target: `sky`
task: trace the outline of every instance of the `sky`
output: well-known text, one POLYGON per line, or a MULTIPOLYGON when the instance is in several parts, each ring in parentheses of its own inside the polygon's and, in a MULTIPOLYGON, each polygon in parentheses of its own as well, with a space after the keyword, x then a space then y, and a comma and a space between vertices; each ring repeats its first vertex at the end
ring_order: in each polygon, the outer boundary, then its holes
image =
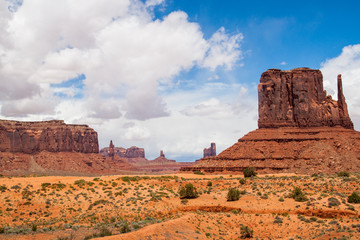
POLYGON ((357 27, 360 22, 360 3, 356 1, 293 1, 161 0, 0 0, 0 119, 25 121, 38 121, 60 119, 72 124, 87 124, 98 132, 100 148, 108 146, 111 139, 117 147, 143 146, 147 159, 155 159, 162 149, 167 158, 182 161, 193 161, 202 157, 203 149, 213 142, 217 144, 218 153, 230 146, 247 133, 257 128, 257 86, 262 72, 272 68, 287 70, 299 67, 307 67, 322 70, 325 88, 336 100, 336 75, 342 73, 344 91, 350 114, 356 130, 360 130, 360 73, 360 32, 357 27))

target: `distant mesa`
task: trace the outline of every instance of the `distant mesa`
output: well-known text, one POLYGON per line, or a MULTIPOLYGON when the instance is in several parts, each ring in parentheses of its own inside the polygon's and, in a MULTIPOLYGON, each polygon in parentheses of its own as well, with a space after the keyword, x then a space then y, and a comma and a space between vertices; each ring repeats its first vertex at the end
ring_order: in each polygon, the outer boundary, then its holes
POLYGON ((116 155, 117 156, 123 158, 145 158, 145 152, 143 148, 139 148, 135 146, 133 146, 129 148, 126 149, 121 147, 115 147, 112 141, 111 139, 109 147, 102 148, 100 151, 100 154, 104 155, 106 157, 110 156, 111 157, 116 155))
POLYGON ((144 148, 140 148, 135 146, 129 148, 115 147, 111 139, 109 147, 106 147, 100 150, 100 152, 103 156, 112 160, 112 164, 122 169, 130 169, 134 171, 153 172, 161 172, 166 173, 172 172, 179 171, 181 167, 191 166, 194 163, 179 163, 174 160, 168 159, 166 158, 163 150, 160 151, 160 156, 153 160, 149 160, 145 158, 145 152, 144 148))
POLYGON ((353 124, 348 113, 347 105, 343 93, 341 75, 338 75, 338 100, 336 101, 323 90, 323 78, 320 71, 307 68, 298 68, 288 71, 282 71, 278 69, 269 69, 261 75, 258 87, 259 110, 258 129, 247 134, 238 140, 235 144, 214 157, 201 159, 192 166, 180 169, 184 171, 203 171, 208 172, 241 171, 248 167, 255 167, 257 171, 265 173, 288 172, 307 174, 324 172, 329 173, 341 171, 360 171, 360 133, 353 129, 353 124))
POLYGON ((204 148, 203 152, 203 156, 204 158, 207 157, 211 157, 216 156, 216 145, 215 143, 211 143, 211 146, 208 148, 204 148))
POLYGON ((91 153, 98 153, 99 149, 97 132, 85 125, 76 125, 66 124, 61 120, 57 120, 37 122, 25 122, 5 120, 0 120, 0 152, 19 152, 29 154, 45 151, 52 152, 68 152, 91 153))
POLYGON ((91 174, 103 172, 106 173, 108 168, 104 163, 104 158, 99 154, 98 136, 96 131, 86 125, 79 125, 65 124, 63 120, 58 120, 34 122, 25 122, 5 120, 0 120, 0 172, 3 174, 27 174, 31 173, 38 174, 73 175, 71 174, 91 174))

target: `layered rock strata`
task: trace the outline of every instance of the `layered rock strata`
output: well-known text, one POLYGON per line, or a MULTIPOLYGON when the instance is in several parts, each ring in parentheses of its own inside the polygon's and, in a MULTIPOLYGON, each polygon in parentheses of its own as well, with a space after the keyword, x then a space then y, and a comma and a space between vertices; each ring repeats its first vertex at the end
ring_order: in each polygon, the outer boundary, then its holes
POLYGON ((203 171, 207 172, 242 171, 247 167, 255 167, 258 172, 268 173, 281 172, 292 172, 304 174, 319 173, 332 173, 340 171, 360 171, 360 133, 353 129, 353 124, 349 116, 342 88, 341 74, 338 78, 338 101, 332 100, 331 96, 327 96, 323 88, 323 79, 320 71, 306 68, 301 68, 288 71, 283 71, 276 69, 270 69, 262 74, 258 88, 259 100, 259 112, 258 129, 249 133, 240 139, 235 144, 214 157, 203 158, 191 167, 182 168, 183 171, 203 171))
POLYGON ((67 124, 63 121, 59 120, 36 122, 25 122, 4 120, 0 120, 0 173, 12 175, 35 174, 74 175, 110 174, 114 172, 112 168, 105 162, 105 158, 99 154, 98 141, 97 132, 86 125, 75 125, 67 124))
POLYGON ((25 122, 4 120, 0 120, 0 152, 15 152, 31 154, 43 151, 54 152, 68 152, 91 153, 98 153, 99 149, 97 132, 86 125, 77 125, 65 124, 64 121, 58 120, 38 122, 25 122))
POLYGON ((289 71, 282 71, 278 69, 272 69, 268 70, 261 75, 259 86, 258 84, 259 112, 259 117, 258 124, 259 128, 296 127, 319 127, 328 126, 326 127, 341 126, 349 129, 353 129, 353 124, 349 116, 345 99, 342 89, 342 84, 341 75, 338 76, 338 101, 333 100, 331 96, 327 96, 326 91, 323 90, 323 78, 320 70, 314 70, 306 68, 299 68, 289 71))

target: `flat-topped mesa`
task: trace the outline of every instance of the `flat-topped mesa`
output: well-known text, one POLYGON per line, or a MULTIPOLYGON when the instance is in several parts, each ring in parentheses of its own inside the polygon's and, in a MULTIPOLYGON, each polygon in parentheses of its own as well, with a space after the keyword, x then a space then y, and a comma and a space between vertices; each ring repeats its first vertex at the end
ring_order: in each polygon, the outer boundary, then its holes
POLYGON ((99 151, 97 132, 86 125, 73 125, 65 124, 63 120, 58 120, 34 122, 25 122, 5 120, 0 120, 0 152, 11 152, 15 153, 17 152, 31 154, 43 151, 54 152, 68 152, 91 153, 98 153, 99 151))
POLYGON ((258 124, 259 128, 299 127, 303 128, 310 127, 326 127, 341 126, 349 129, 353 129, 353 124, 349 116, 345 99, 342 89, 341 75, 338 76, 338 101, 332 100, 331 96, 327 96, 326 91, 323 90, 323 77, 321 71, 307 68, 297 68, 289 71, 282 71, 278 69, 269 69, 261 75, 260 82, 258 86, 259 110, 259 117, 258 124))

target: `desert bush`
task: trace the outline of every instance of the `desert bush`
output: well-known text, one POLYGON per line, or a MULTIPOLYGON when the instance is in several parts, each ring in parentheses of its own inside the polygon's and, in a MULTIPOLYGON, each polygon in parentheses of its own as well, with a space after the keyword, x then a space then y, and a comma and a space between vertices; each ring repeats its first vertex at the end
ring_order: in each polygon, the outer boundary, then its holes
POLYGON ((253 231, 250 227, 246 226, 241 226, 240 231, 241 237, 240 235, 241 239, 252 238, 253 236, 253 231))
POLYGON ((293 198, 295 201, 300 202, 304 202, 308 200, 304 193, 302 191, 299 187, 295 187, 289 197, 293 198))
POLYGON ((200 171, 193 171, 194 174, 200 175, 204 175, 204 173, 200 171))
POLYGON ((212 182, 210 181, 208 181, 207 184, 208 187, 211 187, 212 186, 212 182))
POLYGON ((241 178, 239 181, 240 184, 243 185, 246 183, 246 179, 245 178, 241 178))
POLYGON ((44 189, 52 184, 50 183, 43 183, 42 182, 41 187, 44 189))
POLYGON ((246 167, 248 168, 244 169, 243 173, 245 178, 252 177, 252 176, 256 176, 258 174, 254 171, 256 170, 252 167, 246 167))
POLYGON ((81 180, 77 180, 73 183, 76 185, 80 187, 81 187, 85 186, 86 182, 84 179, 79 179, 81 180))
POLYGON ((353 192, 349 197, 348 195, 348 203, 360 203, 360 196, 357 192, 353 192))
POLYGON ((339 206, 341 203, 340 202, 337 198, 331 197, 328 199, 328 206, 330 207, 335 206, 339 206))
POLYGON ((199 197, 196 189, 191 183, 189 183, 184 186, 186 187, 183 187, 181 186, 179 191, 180 199, 191 199, 199 197))
POLYGON ((5 232, 5 228, 4 227, 0 227, 0 234, 6 233, 5 232))
POLYGON ((239 200, 240 196, 240 191, 238 189, 232 188, 230 189, 229 190, 227 196, 227 201, 235 201, 239 200))
POLYGON ((336 173, 338 177, 350 177, 350 173, 346 171, 343 171, 336 173))
POLYGON ((35 232, 37 231, 37 225, 33 224, 32 227, 32 231, 35 232))
POLYGON ((122 233, 126 233, 131 231, 131 229, 127 222, 124 222, 121 228, 120 229, 121 234, 122 233))

